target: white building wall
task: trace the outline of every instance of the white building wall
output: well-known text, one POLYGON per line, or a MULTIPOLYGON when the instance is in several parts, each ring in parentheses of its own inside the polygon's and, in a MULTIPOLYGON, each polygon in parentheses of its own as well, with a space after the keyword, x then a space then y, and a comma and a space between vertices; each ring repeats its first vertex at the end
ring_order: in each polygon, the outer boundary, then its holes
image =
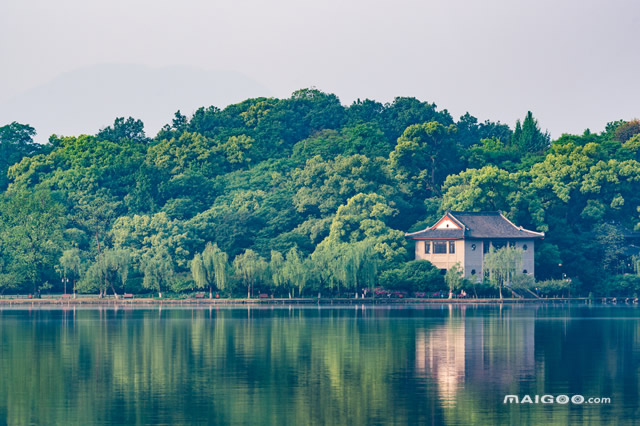
POLYGON ((483 267, 483 240, 465 240, 465 252, 466 256, 464 260, 464 277, 470 280, 474 274, 478 281, 482 281, 483 267))
MULTIPOLYGON (((470 279, 475 275, 480 282, 483 278, 483 270, 484 244, 490 244, 490 240, 455 240, 455 253, 437 254, 433 254, 433 244, 429 254, 425 253, 425 240, 416 240, 415 247, 415 260, 427 260, 434 264, 438 269, 448 269, 458 261, 463 268, 464 277, 470 279)), ((532 239, 528 240, 515 240, 516 248, 523 250, 523 257, 522 270, 518 272, 534 275, 535 271, 535 261, 534 257, 535 247, 535 240, 532 239)))
POLYGON ((447 253, 441 254, 433 254, 433 243, 431 246, 430 253, 426 254, 424 249, 426 242, 432 242, 434 241, 416 240, 415 249, 415 260, 428 260, 435 266, 440 269, 448 269, 456 263, 459 262, 464 269, 465 249, 464 240, 440 240, 441 241, 446 241, 447 245, 447 253), (455 245, 455 253, 449 253, 449 241, 454 241, 455 245))
POLYGON ((526 273, 524 271, 528 274, 533 275, 535 274, 535 261, 534 257, 535 249, 535 240, 531 239, 532 240, 518 240, 516 243, 516 248, 523 250, 523 259, 522 270, 518 272, 526 273))

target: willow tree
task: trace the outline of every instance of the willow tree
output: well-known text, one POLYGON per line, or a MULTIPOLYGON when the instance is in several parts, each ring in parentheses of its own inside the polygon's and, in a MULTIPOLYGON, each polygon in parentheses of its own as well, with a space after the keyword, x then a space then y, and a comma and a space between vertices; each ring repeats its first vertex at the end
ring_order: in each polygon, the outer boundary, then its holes
POLYGON ((141 265, 141 269, 144 274, 143 283, 143 287, 157 291, 160 298, 162 298, 162 290, 170 284, 175 274, 173 263, 173 261, 168 251, 165 247, 160 247, 142 258, 141 265))
MULTIPOLYGON (((307 285, 311 278, 310 266, 305 261, 297 247, 293 247, 288 251, 282 270, 284 279, 288 286, 293 289, 293 294, 295 298, 295 289, 298 288, 298 294, 301 295, 302 291, 307 285)), ((291 297, 291 291, 288 296, 291 297)))
POLYGON ((85 291, 98 290, 101 298, 106 296, 109 287, 117 300, 118 296, 115 285, 120 284, 124 286, 127 280, 131 259, 129 251, 125 249, 105 249, 96 257, 96 261, 89 267, 83 278, 78 284, 78 290, 85 291))
MULTIPOLYGON (((283 268, 285 260, 284 256, 280 252, 275 250, 271 250, 271 254, 270 261, 268 267, 270 277, 273 284, 275 288, 285 287, 287 283, 283 268)), ((291 297, 290 293, 288 297, 291 297)))
POLYGON ((80 255, 80 250, 76 247, 71 249, 65 250, 59 260, 57 271, 60 273, 65 284, 65 291, 66 289, 66 283, 70 277, 72 281, 72 287, 75 294, 75 289, 76 281, 78 280, 82 266, 82 261, 80 255))
POLYGON ((369 241, 362 241, 350 244, 332 242, 327 239, 320 244, 317 250, 313 253, 312 258, 315 268, 324 284, 331 288, 336 288, 339 294, 341 288, 355 290, 361 287, 371 288, 375 286, 380 255, 369 241))
POLYGON ((459 262, 457 262, 448 269, 445 275, 445 281, 449 289, 449 299, 451 299, 454 292, 461 286, 463 278, 463 271, 461 266, 459 262))
POLYGON ((506 246, 497 250, 491 249, 489 253, 485 254, 483 263, 485 274, 488 278, 490 283, 499 289, 500 300, 503 298, 502 289, 505 285, 510 284, 513 278, 522 267, 522 250, 510 246, 506 246))
POLYGON ((248 298, 252 297, 253 288, 258 280, 262 278, 267 268, 267 262, 254 251, 248 248, 245 252, 235 257, 233 262, 233 266, 236 272, 241 278, 244 283, 247 287, 248 294, 248 298))
POLYGON ((202 288, 209 287, 209 297, 212 298, 213 286, 220 290, 226 290, 228 287, 228 255, 215 244, 207 243, 205 249, 201 254, 197 252, 190 264, 191 273, 197 287, 202 288))

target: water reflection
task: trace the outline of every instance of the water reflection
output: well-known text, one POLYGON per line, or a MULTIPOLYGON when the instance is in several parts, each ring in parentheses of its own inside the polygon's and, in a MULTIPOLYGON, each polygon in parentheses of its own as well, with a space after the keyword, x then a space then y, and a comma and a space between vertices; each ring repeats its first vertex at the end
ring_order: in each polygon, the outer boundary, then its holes
POLYGON ((506 385, 516 379, 522 381, 530 380, 534 376, 535 364, 535 307, 529 311, 532 315, 524 317, 512 317, 512 310, 498 310, 495 316, 477 316, 477 308, 465 306, 457 307, 449 305, 446 311, 446 321, 440 325, 416 330, 415 370, 418 375, 429 375, 437 384, 438 390, 443 406, 455 406, 458 399, 458 391, 468 386, 480 385, 485 387, 489 382, 494 386, 506 385))
POLYGON ((444 305, 432 307, 353 307, 333 309, 284 307, 175 309, 157 308, 141 310, 128 307, 88 309, 68 307, 58 310, 0 310, 0 424, 101 424, 109 423, 146 424, 227 423, 309 424, 416 423, 461 424, 602 422, 612 419, 634 419, 639 417, 640 373, 640 323, 636 308, 477 307, 444 305), (505 394, 541 394, 545 393, 611 397, 614 403, 608 406, 575 407, 565 406, 542 407, 506 406, 501 402, 505 394))

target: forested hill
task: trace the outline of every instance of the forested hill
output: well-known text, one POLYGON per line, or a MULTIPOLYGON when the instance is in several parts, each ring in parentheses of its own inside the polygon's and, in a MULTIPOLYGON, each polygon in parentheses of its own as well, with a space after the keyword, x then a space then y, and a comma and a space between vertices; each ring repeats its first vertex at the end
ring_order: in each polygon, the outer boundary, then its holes
POLYGON ((468 113, 456 120, 445 110, 413 98, 397 98, 388 105, 365 99, 344 107, 336 96, 307 88, 286 99, 255 98, 224 108, 200 108, 190 118, 179 113, 153 138, 146 137, 140 120, 120 118, 94 136, 51 137, 47 146, 33 144, 34 128, 16 122, 1 127, 0 185, 5 194, 0 206, 0 292, 32 292, 45 287, 61 292, 64 275, 88 292, 108 285, 116 290, 167 289, 180 292, 209 279, 197 276, 193 265, 208 261, 201 253, 227 253, 230 273, 226 291, 243 282, 259 287, 295 285, 303 293, 370 283, 401 276, 413 251, 402 235, 430 224, 446 210, 501 210, 518 225, 546 232, 545 240, 537 248, 537 279, 556 278, 562 274, 578 278, 586 292, 598 286, 603 277, 625 272, 622 257, 621 225, 631 230, 638 225, 640 198, 640 121, 612 121, 601 134, 564 135, 552 142, 529 112, 513 129, 499 122, 480 122, 468 113), (361 259, 378 259, 368 270, 361 259))

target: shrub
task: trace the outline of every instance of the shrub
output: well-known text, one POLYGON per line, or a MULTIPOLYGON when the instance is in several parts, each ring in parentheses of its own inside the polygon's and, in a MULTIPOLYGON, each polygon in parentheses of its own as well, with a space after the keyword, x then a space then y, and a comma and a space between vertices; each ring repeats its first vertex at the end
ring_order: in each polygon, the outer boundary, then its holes
POLYGON ((594 290, 597 295, 602 296, 632 296, 636 293, 640 292, 640 276, 633 274, 626 274, 624 275, 615 275, 599 283, 594 290))
POLYGON ((401 290, 411 292, 417 291, 422 292, 432 292, 446 289, 444 278, 440 271, 431 262, 423 260, 415 260, 406 263, 396 269, 388 270, 382 273, 380 277, 380 284, 385 288, 391 290, 401 290))

